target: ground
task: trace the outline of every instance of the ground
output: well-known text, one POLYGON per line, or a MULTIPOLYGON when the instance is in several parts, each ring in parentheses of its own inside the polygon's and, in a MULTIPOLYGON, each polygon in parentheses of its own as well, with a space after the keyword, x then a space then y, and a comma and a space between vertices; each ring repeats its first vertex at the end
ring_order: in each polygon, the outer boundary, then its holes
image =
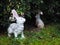
POLYGON ((16 39, 12 37, 10 38, 6 35, 8 34, 0 35, 0 45, 60 45, 60 24, 50 24, 52 25, 48 25, 44 27, 45 28, 40 30, 36 28, 30 29, 25 30, 24 33, 26 38, 24 39, 20 39, 20 36, 19 38, 18 36, 19 39, 16 39), (29 31, 28 32, 28 30, 29 30, 29 31), (37 31, 38 30, 40 31, 37 31))

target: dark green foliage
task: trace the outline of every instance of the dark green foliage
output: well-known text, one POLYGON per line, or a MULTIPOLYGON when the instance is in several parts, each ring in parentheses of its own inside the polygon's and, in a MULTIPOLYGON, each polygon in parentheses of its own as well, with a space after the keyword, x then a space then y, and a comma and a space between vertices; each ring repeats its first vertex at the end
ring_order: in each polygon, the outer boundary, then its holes
POLYGON ((27 17, 28 20, 28 17, 31 21, 33 19, 34 21, 34 16, 35 16, 38 10, 42 10, 44 14, 42 17, 41 15, 41 17, 45 24, 53 22, 60 22, 59 18, 60 20, 60 1, 58 0, 1 0, 0 3, 0 25, 4 25, 3 26, 8 23, 9 23, 9 20, 8 19, 11 14, 9 13, 11 13, 11 9, 13 9, 13 8, 17 10, 18 14, 21 14, 19 13, 24 12, 27 17))

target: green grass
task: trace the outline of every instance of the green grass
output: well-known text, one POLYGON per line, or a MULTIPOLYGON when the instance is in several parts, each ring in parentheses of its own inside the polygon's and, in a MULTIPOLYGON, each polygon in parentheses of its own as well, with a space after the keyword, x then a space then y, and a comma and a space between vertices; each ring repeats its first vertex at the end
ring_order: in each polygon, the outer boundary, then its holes
POLYGON ((15 38, 7 38, 9 37, 5 35, 1 36, 0 37, 0 45, 60 45, 60 25, 58 24, 52 25, 54 24, 50 25, 41 30, 41 31, 38 32, 34 31, 36 32, 32 31, 25 31, 25 37, 27 38, 23 39, 20 39, 20 37, 17 41, 15 38))

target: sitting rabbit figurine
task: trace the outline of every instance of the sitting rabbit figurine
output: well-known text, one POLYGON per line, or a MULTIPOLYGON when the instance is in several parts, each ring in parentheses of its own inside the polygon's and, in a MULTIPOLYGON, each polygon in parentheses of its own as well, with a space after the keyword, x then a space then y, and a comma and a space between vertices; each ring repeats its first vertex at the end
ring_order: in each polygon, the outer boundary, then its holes
POLYGON ((44 28, 44 22, 41 20, 40 15, 43 15, 43 12, 40 11, 37 15, 36 13, 35 19, 36 17, 36 26, 41 29, 44 28))

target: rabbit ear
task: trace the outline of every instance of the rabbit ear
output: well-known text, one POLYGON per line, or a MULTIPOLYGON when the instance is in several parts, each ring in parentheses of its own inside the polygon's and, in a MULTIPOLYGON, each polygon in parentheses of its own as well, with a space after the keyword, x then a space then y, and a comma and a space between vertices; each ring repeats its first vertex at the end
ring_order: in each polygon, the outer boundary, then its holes
POLYGON ((40 12, 41 15, 43 15, 43 12, 40 12))
POLYGON ((18 18, 16 17, 20 17, 19 16, 14 8, 11 13, 13 14, 13 17, 18 18))

